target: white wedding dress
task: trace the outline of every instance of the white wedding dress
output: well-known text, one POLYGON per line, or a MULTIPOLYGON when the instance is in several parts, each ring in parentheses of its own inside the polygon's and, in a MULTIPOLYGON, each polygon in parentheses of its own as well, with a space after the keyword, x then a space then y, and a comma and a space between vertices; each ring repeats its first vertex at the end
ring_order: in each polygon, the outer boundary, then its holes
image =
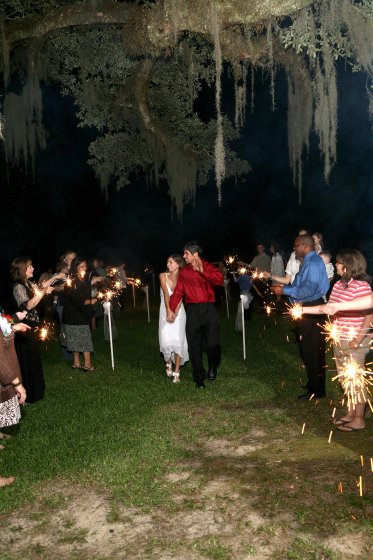
MULTIPOLYGON (((165 362, 168 362, 171 358, 174 363, 174 353, 179 354, 181 358, 181 365, 182 365, 189 360, 188 347, 185 333, 186 317, 185 309, 183 304, 181 304, 179 311, 175 320, 173 323, 168 323, 166 317, 167 313, 162 288, 160 292, 161 300, 159 318, 159 338, 160 352, 163 354, 165 362)), ((168 283, 168 275, 166 272, 166 285, 169 295, 173 294, 168 283)))

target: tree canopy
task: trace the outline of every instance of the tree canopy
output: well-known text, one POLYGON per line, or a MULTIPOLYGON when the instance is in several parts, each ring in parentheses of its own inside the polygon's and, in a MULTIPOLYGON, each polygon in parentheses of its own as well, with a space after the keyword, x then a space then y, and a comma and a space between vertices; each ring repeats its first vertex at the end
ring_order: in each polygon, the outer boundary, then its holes
POLYGON ((58 83, 63 94, 73 96, 80 125, 93 127, 98 133, 89 147, 89 161, 105 192, 113 184, 119 189, 131 183, 135 177, 146 177, 149 182, 167 181, 172 202, 180 216, 185 203, 194 198, 196 186, 206 184, 214 171, 220 200, 223 178, 248 173, 250 164, 240 159, 231 147, 244 124, 246 104, 254 101, 256 72, 260 69, 270 76, 272 100, 275 105, 276 72, 280 66, 286 71, 288 85, 288 133, 289 159, 295 185, 302 191, 302 164, 312 128, 318 134, 326 181, 336 160, 338 91, 336 64, 341 58, 356 71, 367 73, 367 94, 372 101, 373 35, 373 0, 230 0, 78 1, 64 0, 3 0, 0 15, 1 45, 1 71, 5 93, 2 107, 6 157, 9 162, 22 163, 32 170, 36 150, 45 147, 47 135, 43 125, 42 83, 58 83), (235 100, 235 118, 222 113, 221 98, 227 72, 232 76, 235 100), (200 114, 197 103, 210 87, 215 91, 211 115, 200 114))

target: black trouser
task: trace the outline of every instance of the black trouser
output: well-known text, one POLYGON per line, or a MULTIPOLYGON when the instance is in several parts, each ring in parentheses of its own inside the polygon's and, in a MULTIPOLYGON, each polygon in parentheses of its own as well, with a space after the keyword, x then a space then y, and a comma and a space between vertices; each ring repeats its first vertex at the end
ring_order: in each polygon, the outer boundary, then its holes
POLYGON ((213 303, 197 303, 186 305, 186 334, 188 345, 188 350, 193 369, 193 379, 197 384, 201 384, 206 376, 206 371, 203 364, 203 351, 207 352, 209 369, 218 367, 220 363, 220 354, 221 356, 220 344, 218 314, 216 309, 213 303))
POLYGON ((321 305, 325 302, 321 299, 313 302, 308 302, 303 304, 304 309, 302 318, 298 322, 297 327, 300 347, 302 358, 304 362, 308 378, 307 384, 309 391, 321 396, 325 394, 325 336, 322 332, 323 328, 319 325, 323 322, 323 315, 307 315, 306 306, 312 306, 321 305))

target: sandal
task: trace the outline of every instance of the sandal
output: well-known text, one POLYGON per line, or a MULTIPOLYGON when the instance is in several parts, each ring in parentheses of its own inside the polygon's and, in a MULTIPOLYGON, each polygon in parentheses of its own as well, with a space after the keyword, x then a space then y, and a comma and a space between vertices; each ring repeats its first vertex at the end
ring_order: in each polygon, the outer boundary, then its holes
POLYGON ((0 432, 0 440, 10 440, 12 436, 4 433, 0 432))
POLYGON ((82 366, 81 369, 85 371, 91 371, 89 372, 95 371, 96 368, 95 367, 91 365, 92 366, 82 366))
POLYGON ((171 362, 167 362, 166 365, 166 373, 167 377, 171 378, 172 377, 173 377, 172 367, 172 363, 171 362))
POLYGON ((82 366, 80 365, 78 366, 74 364, 70 367, 72 367, 72 369, 76 369, 78 370, 82 369, 82 366))
POLYGON ((179 372, 174 372, 173 375, 173 383, 175 383, 175 384, 180 382, 180 376, 179 372))

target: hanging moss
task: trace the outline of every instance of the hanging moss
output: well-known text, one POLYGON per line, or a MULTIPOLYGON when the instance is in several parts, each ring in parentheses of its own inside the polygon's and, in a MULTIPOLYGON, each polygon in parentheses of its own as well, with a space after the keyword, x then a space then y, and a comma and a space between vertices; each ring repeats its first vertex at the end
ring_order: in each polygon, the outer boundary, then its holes
POLYGON ((237 128, 241 128, 244 125, 246 109, 247 102, 247 98, 246 94, 247 90, 247 63, 237 63, 233 65, 234 77, 235 106, 235 124, 237 128))
POLYGON ((221 109, 221 87, 222 65, 222 54, 220 42, 220 27, 218 10, 216 2, 212 0, 210 3, 210 18, 214 44, 214 55, 216 70, 215 101, 217 116, 217 131, 215 143, 215 171, 218 195, 218 202, 221 206, 222 198, 221 185, 225 175, 225 159, 224 142, 223 127, 221 109))

